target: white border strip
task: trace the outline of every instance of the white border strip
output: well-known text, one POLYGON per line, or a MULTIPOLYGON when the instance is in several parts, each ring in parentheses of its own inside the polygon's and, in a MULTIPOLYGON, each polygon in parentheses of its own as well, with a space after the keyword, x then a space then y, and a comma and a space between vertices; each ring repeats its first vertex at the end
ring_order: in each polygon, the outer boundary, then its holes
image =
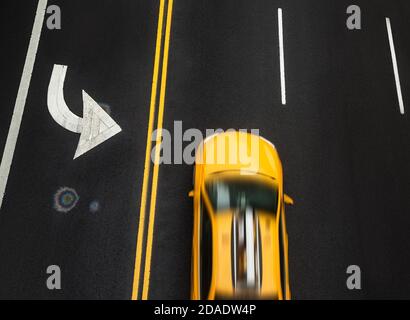
POLYGON ((394 75, 395 77, 396 86, 398 99, 400 109, 400 113, 403 114, 405 113, 401 87, 398 68, 397 60, 396 55, 392 31, 390 20, 390 18, 386 17, 386 24, 389 41, 392 59, 394 75))
POLYGON ((29 45, 23 71, 17 96, 6 142, 0 166, 0 209, 1 209, 10 170, 16 145, 21 124, 33 70, 41 34, 47 4, 47 0, 39 0, 29 45))
POLYGON ((285 72, 284 51, 283 30, 283 23, 282 10, 280 7, 278 10, 278 23, 279 43, 280 67, 281 85, 282 105, 286 105, 286 89, 285 72))

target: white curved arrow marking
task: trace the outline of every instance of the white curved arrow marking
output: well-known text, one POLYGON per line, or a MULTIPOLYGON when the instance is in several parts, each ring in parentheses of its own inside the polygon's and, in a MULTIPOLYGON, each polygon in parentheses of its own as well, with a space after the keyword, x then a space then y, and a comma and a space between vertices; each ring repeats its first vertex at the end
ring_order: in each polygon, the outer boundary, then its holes
POLYGON ((65 101, 63 92, 66 73, 67 71, 67 66, 59 65, 54 65, 53 71, 51 77, 48 92, 48 109, 50 113, 53 118, 58 124, 66 129, 75 133, 82 133, 82 119, 70 111, 65 101))
POLYGON ((65 78, 67 70, 67 66, 59 65, 54 65, 53 71, 51 77, 48 90, 48 109, 52 117, 59 125, 72 132, 81 134, 78 146, 74 158, 75 159, 100 144, 122 131, 120 127, 85 91, 83 91, 83 118, 79 117, 70 111, 65 101, 63 91, 65 78))

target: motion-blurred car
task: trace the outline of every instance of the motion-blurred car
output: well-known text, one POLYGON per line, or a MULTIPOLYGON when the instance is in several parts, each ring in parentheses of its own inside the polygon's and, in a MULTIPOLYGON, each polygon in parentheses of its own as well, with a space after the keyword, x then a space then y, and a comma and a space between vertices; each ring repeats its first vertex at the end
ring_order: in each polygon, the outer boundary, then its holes
POLYGON ((193 242, 191 272, 191 299, 290 299, 288 259, 288 240, 285 216, 285 204, 293 205, 293 200, 283 192, 283 177, 281 161, 274 145, 262 137, 245 132, 230 131, 214 135, 204 140, 197 149, 194 171, 194 189, 188 194, 193 197, 194 209, 193 242), (240 159, 246 151, 248 156, 240 159))

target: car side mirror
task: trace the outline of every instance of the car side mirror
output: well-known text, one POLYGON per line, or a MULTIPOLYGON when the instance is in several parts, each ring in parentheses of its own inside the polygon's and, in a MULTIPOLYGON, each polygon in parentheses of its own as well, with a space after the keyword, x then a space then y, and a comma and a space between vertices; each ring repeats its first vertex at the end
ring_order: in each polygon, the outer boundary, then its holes
POLYGON ((189 197, 192 198, 194 197, 194 190, 191 190, 188 194, 189 197))
POLYGON ((284 201, 286 205, 294 205, 294 201, 291 197, 286 194, 284 194, 284 201))

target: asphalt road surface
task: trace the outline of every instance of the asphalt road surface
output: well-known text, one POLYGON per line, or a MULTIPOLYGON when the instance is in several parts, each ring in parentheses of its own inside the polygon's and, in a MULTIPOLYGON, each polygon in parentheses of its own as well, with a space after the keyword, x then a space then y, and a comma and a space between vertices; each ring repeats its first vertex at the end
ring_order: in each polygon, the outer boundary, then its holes
POLYGON ((354 2, 361 7, 361 30, 348 30, 346 8, 353 3, 342 0, 256 0, 118 0, 56 1, 16 0, 1 2, 0 55, 0 151, 3 164, 10 158, 12 169, 0 178, 6 187, 0 210, 0 299, 189 299, 192 225, 192 201, 187 195, 192 185, 192 166, 188 164, 153 164, 147 156, 156 142, 150 139, 152 130, 163 127, 173 133, 175 121, 182 121, 183 129, 197 128, 205 134, 205 129, 260 129, 260 134, 275 144, 283 161, 286 192, 294 198, 295 206, 287 209, 291 287, 293 299, 353 299, 410 298, 410 146, 410 128, 407 109, 410 113, 410 4, 407 0, 354 2), (64 129, 49 115, 47 98, 50 79, 55 64, 68 66, 64 94, 67 105, 79 117, 83 111, 82 89, 100 104, 121 128, 121 132, 73 161, 80 135, 64 129), (61 30, 48 29, 47 22, 52 13, 45 14, 36 51, 26 99, 16 101, 27 61, 29 43, 33 41, 33 22, 42 16, 36 10, 38 5, 57 5, 61 10, 61 30), (281 71, 278 8, 283 12, 284 71, 287 103, 282 105, 281 71), (12 116, 19 104, 25 106, 15 150, 5 147, 14 133, 12 116), (361 268, 361 290, 349 290, 346 285, 347 267, 355 264, 361 268), (47 268, 55 264, 61 268, 61 290, 49 290, 47 268), (393 61, 397 62, 405 114, 400 109, 393 61), (385 18, 390 18, 396 56, 393 60, 385 18), (61 190, 68 190, 69 198, 56 198, 61 190))

